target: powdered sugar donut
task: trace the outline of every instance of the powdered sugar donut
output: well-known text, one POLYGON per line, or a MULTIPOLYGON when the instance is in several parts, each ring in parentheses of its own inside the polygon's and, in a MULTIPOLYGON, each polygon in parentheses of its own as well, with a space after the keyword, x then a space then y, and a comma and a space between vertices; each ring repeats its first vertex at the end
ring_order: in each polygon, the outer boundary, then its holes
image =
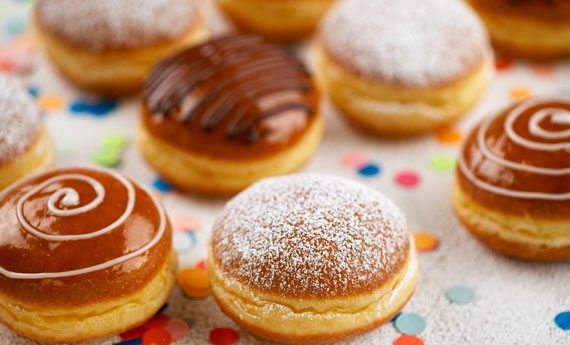
POLYGON ((128 92, 138 89, 151 66, 159 59, 205 38, 206 34, 205 24, 197 10, 193 0, 98 0, 39 0, 35 7, 33 23, 50 58, 63 74, 78 85, 104 93, 128 92))
POLYGON ((45 169, 53 165, 54 157, 54 146, 51 138, 40 116, 40 109, 36 105, 34 100, 16 79, 0 75, 0 190, 6 187, 15 181, 38 170, 45 169))
POLYGON ((471 10, 462 2, 446 0, 421 1, 413 0, 393 1, 385 0, 348 0, 337 5, 327 15, 321 25, 315 48, 317 74, 321 83, 333 101, 354 123, 373 131, 389 134, 405 134, 430 130, 463 114, 476 102, 489 83, 492 69, 492 60, 486 32, 482 24, 471 10))
POLYGON ((406 222, 399 208, 380 193, 355 182, 332 176, 315 174, 300 174, 266 179, 248 188, 228 203, 215 222, 210 250, 209 267, 213 293, 222 310, 244 328, 265 338, 286 343, 317 343, 330 342, 368 331, 390 320, 403 306, 414 291, 418 270, 413 242, 406 232, 406 222))

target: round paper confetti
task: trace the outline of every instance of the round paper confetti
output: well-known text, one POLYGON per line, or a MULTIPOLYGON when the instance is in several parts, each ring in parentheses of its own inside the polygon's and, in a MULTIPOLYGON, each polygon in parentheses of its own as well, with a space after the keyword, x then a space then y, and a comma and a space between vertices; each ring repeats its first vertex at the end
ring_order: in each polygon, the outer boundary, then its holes
POLYGON ((563 330, 568 331, 570 330, 570 311, 567 311, 557 314, 554 320, 557 326, 563 330))
POLYGON ((422 317, 417 314, 413 313, 403 313, 395 320, 395 325, 398 331, 403 334, 407 334, 416 335, 420 333, 425 329, 426 325, 425 321, 422 317))
POLYGON ((39 88, 36 86, 32 85, 28 85, 28 92, 32 97, 37 98, 39 94, 39 88))
POLYGON ((419 175, 412 171, 402 171, 398 173, 397 173, 395 177, 395 182, 399 185, 403 187, 410 187, 408 188, 414 187, 418 185, 420 181, 420 179, 419 175))
POLYGON ((532 66, 532 70, 539 76, 546 77, 551 77, 555 74, 555 70, 553 65, 549 64, 536 64, 532 66))
POLYGON ((436 154, 430 158, 430 164, 431 168, 438 172, 450 172, 455 170, 456 162, 455 157, 444 154, 436 154))
POLYGON ((188 268, 182 270, 178 275, 178 283, 188 297, 195 298, 203 298, 208 296, 209 294, 210 283, 207 271, 197 268, 188 268))
POLYGON ((103 149, 98 151, 97 151, 91 155, 91 160, 96 164, 107 167, 115 167, 119 164, 121 160, 121 153, 116 151, 103 149))
POLYGON ((195 247, 197 240, 195 234, 191 232, 185 233, 187 232, 173 232, 173 246, 177 252, 185 252, 195 247))
POLYGON ((110 132, 103 137, 101 141, 101 146, 108 150, 121 151, 125 148, 128 143, 128 137, 124 133, 118 132, 110 132))
POLYGON ((183 320, 182 319, 174 318, 176 319, 171 319, 167 325, 164 328, 171 336, 174 340, 176 340, 184 338, 189 332, 190 328, 188 324, 183 320))
POLYGON ((401 312, 397 312, 399 313, 395 315, 390 321, 391 322, 395 322, 398 317, 403 313, 401 312))
POLYGON ((437 130, 436 135, 437 138, 440 143, 445 144, 459 144, 461 141, 463 136, 462 134, 459 130, 455 129, 450 126, 444 126, 437 130))
POLYGON ((447 290, 447 297, 453 302, 460 304, 467 304, 471 302, 475 299, 475 293, 473 289, 469 287, 463 286, 455 286, 447 290))
POLYGON ((47 111, 56 111, 60 110, 63 106, 64 101, 62 96, 55 94, 44 94, 39 96, 38 100, 41 107, 47 111))
POLYGON ((160 192, 168 192, 173 190, 173 186, 168 182, 160 178, 156 178, 152 183, 152 186, 157 190, 160 192))
POLYGON ((497 71, 502 72, 507 71, 512 68, 512 63, 510 60, 503 58, 499 57, 495 57, 495 67, 497 71))
POLYGON ((196 265, 196 269, 197 268, 204 270, 207 270, 207 264, 205 259, 200 260, 196 265))
POLYGON ((379 175, 381 171, 380 167, 377 165, 372 163, 370 164, 369 164, 360 169, 359 168, 359 173, 361 176, 368 177, 373 177, 379 175))
POLYGON ((345 154, 341 157, 341 161, 344 166, 355 169, 360 169, 367 165, 368 160, 365 154, 360 152, 349 152, 345 154))
POLYGON ((424 344, 423 340, 419 338, 414 335, 403 335, 399 337, 394 341, 394 345, 424 345, 424 344))
POLYGON ((142 340, 142 345, 170 345, 173 341, 172 337, 169 332, 164 329, 160 328, 151 328, 144 333, 142 340))
POLYGON ((95 102, 83 100, 77 100, 72 102, 70 106, 70 111, 77 114, 87 114, 99 117, 107 115, 117 108, 118 104, 116 101, 110 100, 95 101, 95 102))
POLYGON ((415 244, 417 250, 422 252, 431 251, 435 249, 439 246, 439 241, 435 236, 430 233, 426 232, 419 231, 413 233, 414 240, 415 244))
POLYGON ((161 328, 165 327, 168 323, 170 319, 166 314, 158 312, 153 318, 148 321, 143 325, 146 329, 155 328, 161 328))
POLYGON ((170 218, 173 228, 178 231, 194 231, 199 229, 201 224, 199 219, 193 216, 185 215, 170 215, 170 218))
POLYGON ((210 332, 209 338, 211 343, 214 345, 231 345, 235 343, 239 338, 239 334, 231 328, 216 328, 210 332))
POLYGON ((26 29, 27 24, 27 20, 23 18, 7 18, 9 19, 5 22, 4 29, 5 31, 8 35, 15 36, 25 31, 26 29))
POLYGON ((133 339, 113 344, 115 345, 142 345, 142 339, 140 338, 135 338, 137 339, 133 339))
POLYGON ((532 97, 533 96, 533 92, 529 87, 522 85, 519 85, 511 87, 510 92, 510 96, 513 101, 520 101, 525 100, 532 97))

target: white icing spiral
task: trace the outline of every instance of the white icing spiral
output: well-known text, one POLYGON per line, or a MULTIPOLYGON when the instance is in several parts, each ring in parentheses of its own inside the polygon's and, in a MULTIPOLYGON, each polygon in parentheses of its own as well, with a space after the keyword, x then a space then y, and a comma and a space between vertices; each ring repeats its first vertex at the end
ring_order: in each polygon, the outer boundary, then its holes
MULTIPOLYGON (((30 224, 23 213, 23 205, 31 196, 43 190, 54 182, 68 180, 76 180, 88 183, 96 193, 96 197, 90 202, 80 207, 65 209, 60 208, 55 204, 59 199, 61 206, 71 207, 80 205, 79 195, 75 189, 67 187, 59 189, 50 196, 47 203, 48 212, 53 216, 66 217, 81 214, 96 209, 104 200, 106 193, 104 186, 92 177, 77 173, 54 176, 31 189, 18 200, 16 211, 17 218, 22 228, 34 236, 49 241, 71 241, 84 240, 97 237, 110 232, 123 224, 132 213, 135 203, 135 190, 132 182, 116 172, 107 169, 95 168, 88 169, 109 175, 117 180, 127 189, 128 199, 124 210, 120 217, 108 226, 87 234, 67 235, 53 235, 44 233, 30 224)), ((153 201, 160 218, 158 230, 155 236, 144 246, 134 251, 100 264, 70 271, 42 273, 21 273, 9 271, 0 266, 0 273, 10 278, 17 279, 29 279, 58 278, 79 275, 105 269, 117 264, 123 263, 144 253, 153 247, 163 236, 166 226, 166 217, 159 202, 153 193, 143 186, 139 185, 153 201)), ((3 194, 22 184, 26 183, 29 179, 25 179, 16 185, 3 192, 3 194)))
MULTIPOLYGON (((515 143, 530 150, 548 152, 563 150, 570 150, 570 130, 560 131, 548 131, 539 126, 540 122, 550 115, 550 121, 554 124, 570 124, 570 111, 560 108, 547 108, 541 109, 534 113, 529 120, 528 127, 529 132, 537 137, 547 139, 567 140, 560 143, 541 143, 524 138, 515 132, 513 125, 518 118, 530 108, 549 102, 570 104, 567 99, 559 98, 540 98, 524 102, 510 111, 504 123, 504 129, 508 138, 515 143)), ((502 166, 515 170, 531 172, 539 175, 562 176, 570 174, 570 168, 545 168, 508 160, 493 153, 488 147, 485 140, 488 129, 494 118, 484 121, 477 133, 477 145, 484 157, 502 166)), ((459 167, 465 176, 475 185, 490 192, 514 198, 553 200, 570 200, 570 193, 547 193, 512 190, 490 184, 480 179, 468 168, 462 154, 459 160, 459 167)))

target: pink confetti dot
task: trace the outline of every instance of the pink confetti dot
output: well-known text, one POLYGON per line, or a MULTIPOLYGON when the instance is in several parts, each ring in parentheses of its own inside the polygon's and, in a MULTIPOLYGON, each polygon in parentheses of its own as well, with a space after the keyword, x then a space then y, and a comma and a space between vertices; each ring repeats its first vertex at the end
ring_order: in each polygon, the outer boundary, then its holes
POLYGON ((397 173, 395 177, 395 182, 399 185, 403 187, 407 187, 409 188, 417 186, 420 182, 420 176, 416 173, 412 171, 402 171, 398 173, 397 173))
POLYGON ((173 339, 176 340, 183 338, 188 334, 190 329, 188 325, 185 321, 181 319, 175 318, 176 319, 171 319, 168 323, 164 328, 167 332, 169 332, 173 339))
POLYGON ((199 219, 193 216, 181 215, 171 215, 170 218, 173 228, 178 231, 195 231, 199 229, 201 225, 199 219))
POLYGON ((367 165, 368 161, 367 156, 360 152, 349 152, 344 154, 341 158, 341 162, 344 166, 355 169, 360 169, 365 166, 367 165))

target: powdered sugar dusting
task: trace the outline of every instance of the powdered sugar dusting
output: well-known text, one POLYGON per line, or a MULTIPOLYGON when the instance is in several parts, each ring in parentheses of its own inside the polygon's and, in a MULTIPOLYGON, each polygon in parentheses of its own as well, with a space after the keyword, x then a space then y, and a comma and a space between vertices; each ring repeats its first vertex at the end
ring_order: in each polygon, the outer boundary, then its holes
POLYGON ((337 177, 318 174, 298 174, 284 177, 269 178, 253 185, 230 201, 215 222, 212 240, 214 258, 222 271, 241 282, 259 289, 289 296, 304 297, 323 297, 352 295, 371 291, 392 277, 403 265, 409 247, 409 243, 404 216, 396 205, 380 193, 361 184, 337 177))
POLYGON ((37 4, 37 10, 36 14, 42 27, 52 34, 74 45, 95 51, 109 49, 136 48, 178 38, 184 34, 193 24, 196 16, 193 0, 40 0, 37 4))
POLYGON ((473 69, 486 53, 488 45, 488 37, 482 24, 473 12, 461 0, 349 0, 340 3, 331 10, 322 23, 321 30, 322 39, 329 53, 359 74, 366 77, 379 78, 388 82, 421 87, 436 85, 454 81, 473 69))
POLYGON ((13 156, 21 153, 33 143, 42 126, 42 122, 39 109, 36 105, 33 99, 16 79, 0 75, 0 163, 10 160, 13 156))

